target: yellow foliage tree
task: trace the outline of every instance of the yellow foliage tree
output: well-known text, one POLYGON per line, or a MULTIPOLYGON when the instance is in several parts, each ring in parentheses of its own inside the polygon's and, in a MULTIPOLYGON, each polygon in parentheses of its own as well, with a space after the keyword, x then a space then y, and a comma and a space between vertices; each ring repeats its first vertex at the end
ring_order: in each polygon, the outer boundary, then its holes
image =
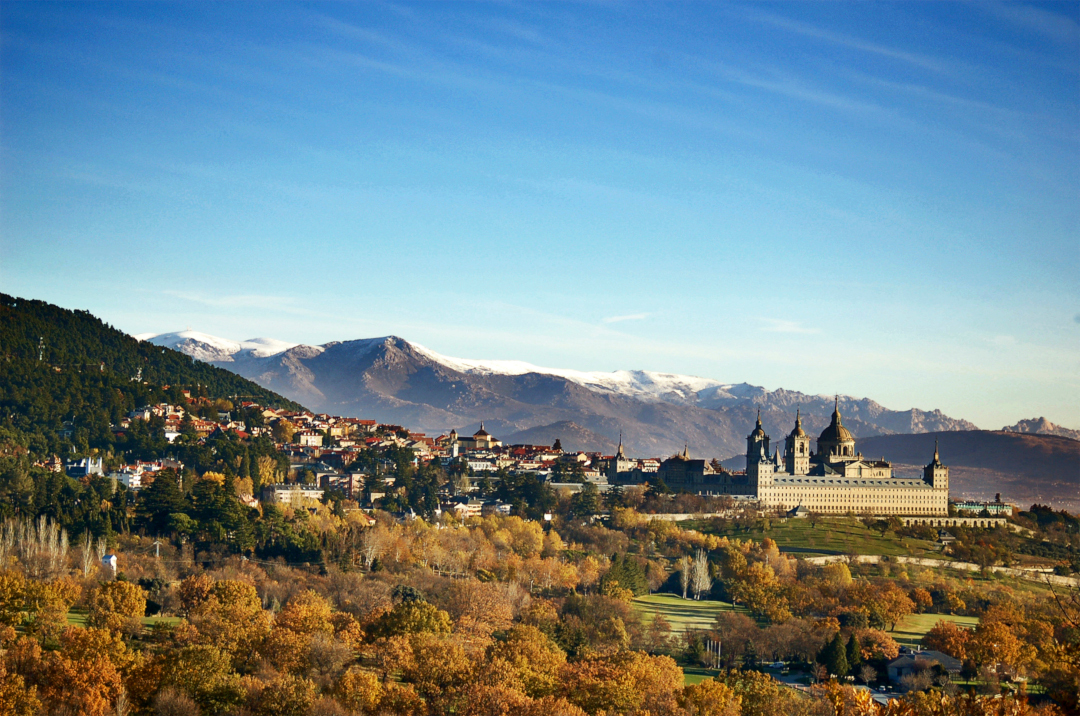
POLYGON ((685 712, 686 716, 741 716, 741 697, 737 694, 727 685, 713 679, 709 679, 693 685, 686 686, 677 698, 679 707, 685 712))
POLYGON ((137 631, 141 624, 141 619, 145 613, 146 603, 145 592, 138 585, 124 581, 116 581, 102 584, 90 591, 89 600, 89 613, 87 623, 92 626, 118 631, 137 631))
POLYGON ((561 687, 564 695, 570 702, 590 713, 605 712, 622 714, 667 713, 675 708, 676 698, 683 688, 683 672, 669 656, 650 656, 641 652, 624 651, 608 656, 588 658, 564 666, 561 687))
POLYGON ((27 685, 24 678, 20 674, 9 672, 3 662, 0 662, 0 716, 35 716, 42 711, 42 703, 37 697, 36 687, 27 685))
POLYGON ((270 626, 269 614, 262 609, 261 601, 254 587, 248 583, 232 580, 223 580, 213 583, 205 596, 200 595, 188 611, 190 623, 198 630, 200 642, 214 645, 228 653, 237 667, 250 661, 255 651, 269 632, 270 626))
POLYGON ((513 675, 515 686, 530 697, 537 698, 553 694, 558 686, 559 673, 566 662, 566 653, 546 635, 534 626, 519 625, 510 630, 505 640, 495 643, 489 650, 489 658, 494 663, 505 662, 513 675))
POLYGON ((384 689, 378 677, 374 673, 354 667, 346 671, 337 684, 334 691, 340 703, 347 708, 364 714, 377 712, 384 694, 384 689))

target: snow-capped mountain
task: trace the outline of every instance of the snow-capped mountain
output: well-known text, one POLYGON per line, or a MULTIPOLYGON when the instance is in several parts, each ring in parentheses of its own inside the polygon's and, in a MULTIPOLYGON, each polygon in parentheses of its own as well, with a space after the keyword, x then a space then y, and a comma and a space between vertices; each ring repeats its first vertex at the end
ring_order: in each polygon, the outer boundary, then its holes
POLYGON ((237 354, 249 354, 254 357, 268 357, 282 353, 299 344, 268 338, 254 338, 243 341, 230 340, 195 331, 186 330, 179 332, 156 334, 150 333, 138 334, 134 336, 137 340, 150 342, 157 345, 177 350, 205 362, 227 362, 235 360, 237 354))
MULTIPOLYGON (((135 336, 171 348, 239 374, 320 412, 369 418, 431 432, 471 430, 483 419, 488 429, 508 439, 524 431, 523 440, 545 426, 557 431, 559 425, 576 425, 581 434, 600 435, 615 441, 621 433, 629 450, 636 454, 658 456, 690 446, 692 454, 723 458, 741 452, 759 406, 766 429, 778 437, 790 431, 796 407, 801 407, 804 427, 809 431, 824 429, 833 408, 833 396, 815 396, 782 389, 771 391, 744 383, 727 383, 707 378, 646 371, 592 372, 541 367, 519 361, 452 358, 394 336, 312 346, 262 338, 238 342, 192 331, 135 336)), ((840 402, 845 424, 856 436, 976 429, 970 422, 951 419, 937 411, 891 411, 871 400, 842 396, 840 402)))
POLYGON ((498 375, 515 376, 533 373, 560 377, 595 391, 646 400, 682 404, 697 404, 703 399, 716 401, 727 398, 734 401, 763 390, 747 384, 728 384, 708 378, 639 370, 624 370, 609 372, 591 372, 566 369, 540 367, 523 361, 462 359, 442 355, 413 342, 413 347, 436 362, 463 373, 474 375, 498 375))

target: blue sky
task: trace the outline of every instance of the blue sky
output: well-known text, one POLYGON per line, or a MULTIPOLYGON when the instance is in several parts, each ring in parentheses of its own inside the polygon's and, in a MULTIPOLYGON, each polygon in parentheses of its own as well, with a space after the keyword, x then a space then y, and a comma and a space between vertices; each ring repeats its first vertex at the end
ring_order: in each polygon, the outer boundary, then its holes
POLYGON ((596 370, 643 368, 805 391, 869 396, 892 408, 938 408, 991 429, 1036 415, 1080 428, 1080 6, 959 3, 671 3, 186 4, 6 3, 0 20, 0 290, 88 310, 131 333, 194 329, 238 339, 263 336, 313 343, 395 333, 446 354, 596 370))

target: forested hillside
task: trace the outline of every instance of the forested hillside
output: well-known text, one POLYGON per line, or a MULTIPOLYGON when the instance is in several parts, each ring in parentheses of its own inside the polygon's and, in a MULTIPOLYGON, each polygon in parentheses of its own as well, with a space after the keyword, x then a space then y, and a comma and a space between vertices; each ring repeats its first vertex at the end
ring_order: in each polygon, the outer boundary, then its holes
POLYGON ((297 404, 232 373, 192 359, 182 353, 137 341, 84 311, 71 311, 40 301, 30 301, 0 293, 0 429, 5 430, 4 442, 17 444, 37 456, 71 451, 84 452, 94 448, 126 450, 128 441, 138 436, 116 436, 109 427, 135 407, 166 401, 180 404, 182 388, 189 388, 194 395, 210 398, 240 398, 271 406, 298 408, 297 404))

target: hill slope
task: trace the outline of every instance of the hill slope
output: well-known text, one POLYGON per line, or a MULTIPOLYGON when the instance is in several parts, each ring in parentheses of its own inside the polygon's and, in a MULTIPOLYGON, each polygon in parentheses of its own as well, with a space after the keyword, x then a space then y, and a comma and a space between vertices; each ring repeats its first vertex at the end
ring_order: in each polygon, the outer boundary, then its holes
POLYGON ((66 421, 81 449, 111 445, 114 437, 110 428, 135 407, 165 400, 180 402, 179 387, 188 387, 209 398, 241 397, 267 405, 300 408, 296 403, 235 374, 195 360, 179 352, 138 341, 85 312, 68 310, 40 301, 28 301, 0 293, 0 409, 4 417, 1 424, 9 433, 7 437, 33 449, 34 453, 63 452, 64 442, 58 436, 66 421))
MULTIPOLYGON (((796 408, 802 409, 804 427, 811 433, 824 429, 833 409, 833 396, 814 396, 787 390, 770 391, 744 383, 727 384, 711 379, 643 371, 591 372, 543 368, 517 361, 481 361, 448 357, 394 336, 308 346, 264 339, 233 341, 191 332, 141 336, 154 344, 173 346, 190 355, 212 358, 215 363, 320 411, 370 418, 431 432, 466 429, 484 419, 500 438, 543 426, 570 422, 614 444, 621 431, 629 454, 658 457, 679 451, 688 443, 692 454, 704 457, 724 457, 742 452, 760 406, 765 429, 778 439, 792 429, 796 408)), ((975 429, 971 423, 950 418, 937 411, 891 411, 871 400, 840 397, 845 424, 856 436, 934 430, 975 429)))

